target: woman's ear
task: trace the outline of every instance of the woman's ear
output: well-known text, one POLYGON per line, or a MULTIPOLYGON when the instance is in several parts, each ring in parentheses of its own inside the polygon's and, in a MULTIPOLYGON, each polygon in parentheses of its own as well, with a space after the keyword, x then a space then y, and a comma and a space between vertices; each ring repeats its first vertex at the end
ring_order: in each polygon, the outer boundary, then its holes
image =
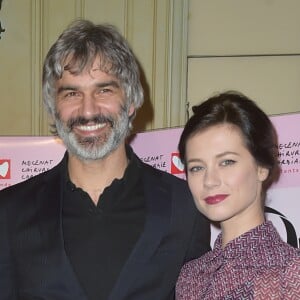
POLYGON ((259 181, 261 181, 262 182, 266 180, 269 174, 269 169, 268 169, 264 167, 258 166, 258 177, 259 181))

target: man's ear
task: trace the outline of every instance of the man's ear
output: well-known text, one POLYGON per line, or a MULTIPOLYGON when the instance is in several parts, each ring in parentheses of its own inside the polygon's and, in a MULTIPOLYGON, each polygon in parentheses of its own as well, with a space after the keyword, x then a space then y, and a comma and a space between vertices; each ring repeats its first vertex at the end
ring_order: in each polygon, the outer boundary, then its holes
POLYGON ((133 114, 134 116, 135 110, 134 105, 132 104, 131 104, 128 110, 128 115, 130 118, 133 114))

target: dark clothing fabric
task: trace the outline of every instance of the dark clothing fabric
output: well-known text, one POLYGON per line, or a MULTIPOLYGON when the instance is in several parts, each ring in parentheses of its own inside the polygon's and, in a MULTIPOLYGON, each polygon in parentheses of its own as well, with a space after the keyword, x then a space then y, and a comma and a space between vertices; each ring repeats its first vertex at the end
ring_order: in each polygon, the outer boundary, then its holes
MULTIPOLYGON (((52 169, 23 182, 0 191, 0 300, 88 300, 83 284, 79 281, 65 250, 65 243, 63 231, 63 205, 65 180, 64 173, 66 156, 63 161, 52 169)), ((155 169, 143 163, 133 153, 141 170, 141 186, 146 208, 146 215, 144 227, 141 234, 123 265, 109 296, 107 300, 173 300, 175 295, 175 284, 182 265, 186 262, 203 254, 210 249, 210 225, 206 218, 197 211, 186 182, 167 173, 155 169)))
POLYGON ((216 240, 214 249, 198 259, 189 262, 183 267, 178 280, 176 288, 176 299, 181 300, 209 300, 232 299, 278 300, 281 299, 299 299, 300 293, 300 253, 299 249, 294 248, 281 240, 279 235, 271 222, 268 221, 260 225, 245 233, 228 243, 223 250, 222 245, 222 235, 220 234, 216 240))
POLYGON ((66 181, 64 189, 63 206, 63 231, 66 251, 78 279, 90 300, 96 300, 107 299, 121 271, 135 244, 143 231, 145 219, 145 204, 141 181, 141 170, 138 165, 138 161, 131 151, 128 151, 129 158, 129 163, 127 167, 123 178, 119 180, 114 180, 110 186, 106 188, 100 197, 96 206, 87 193, 70 182, 66 173, 66 181))

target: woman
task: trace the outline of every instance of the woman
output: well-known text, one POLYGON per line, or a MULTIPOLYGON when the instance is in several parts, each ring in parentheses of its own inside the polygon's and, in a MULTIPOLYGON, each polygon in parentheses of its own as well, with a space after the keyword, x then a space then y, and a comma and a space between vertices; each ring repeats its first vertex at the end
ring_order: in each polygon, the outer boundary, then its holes
POLYGON ((179 147, 180 156, 186 167, 187 180, 197 208, 212 221, 220 223, 221 232, 217 238, 213 250, 198 259, 189 262, 182 268, 176 287, 176 299, 180 300, 231 299, 300 299, 300 252, 280 239, 279 235, 270 221, 266 221, 264 215, 264 201, 267 189, 272 183, 278 179, 279 171, 277 156, 277 143, 276 134, 271 122, 267 116, 254 102, 243 95, 233 92, 227 92, 216 96, 193 108, 194 114, 187 123, 180 138, 179 147))

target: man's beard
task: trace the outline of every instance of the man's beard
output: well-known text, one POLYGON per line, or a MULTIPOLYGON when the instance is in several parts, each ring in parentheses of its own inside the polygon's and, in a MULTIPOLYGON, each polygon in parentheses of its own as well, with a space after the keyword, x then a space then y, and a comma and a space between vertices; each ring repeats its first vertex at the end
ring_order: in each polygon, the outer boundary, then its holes
POLYGON ((68 120, 65 126, 58 113, 56 113, 55 122, 57 133, 63 141, 68 151, 82 160, 95 160, 102 159, 108 155, 116 149, 122 141, 124 141, 130 130, 130 120, 126 108, 122 107, 117 117, 100 115, 96 115, 89 119, 83 117, 79 117, 68 120), (93 126, 102 123, 108 123, 109 128, 105 127, 105 132, 100 136, 82 137, 75 134, 72 130, 74 126, 81 125, 86 125, 90 122, 93 122, 93 126))

